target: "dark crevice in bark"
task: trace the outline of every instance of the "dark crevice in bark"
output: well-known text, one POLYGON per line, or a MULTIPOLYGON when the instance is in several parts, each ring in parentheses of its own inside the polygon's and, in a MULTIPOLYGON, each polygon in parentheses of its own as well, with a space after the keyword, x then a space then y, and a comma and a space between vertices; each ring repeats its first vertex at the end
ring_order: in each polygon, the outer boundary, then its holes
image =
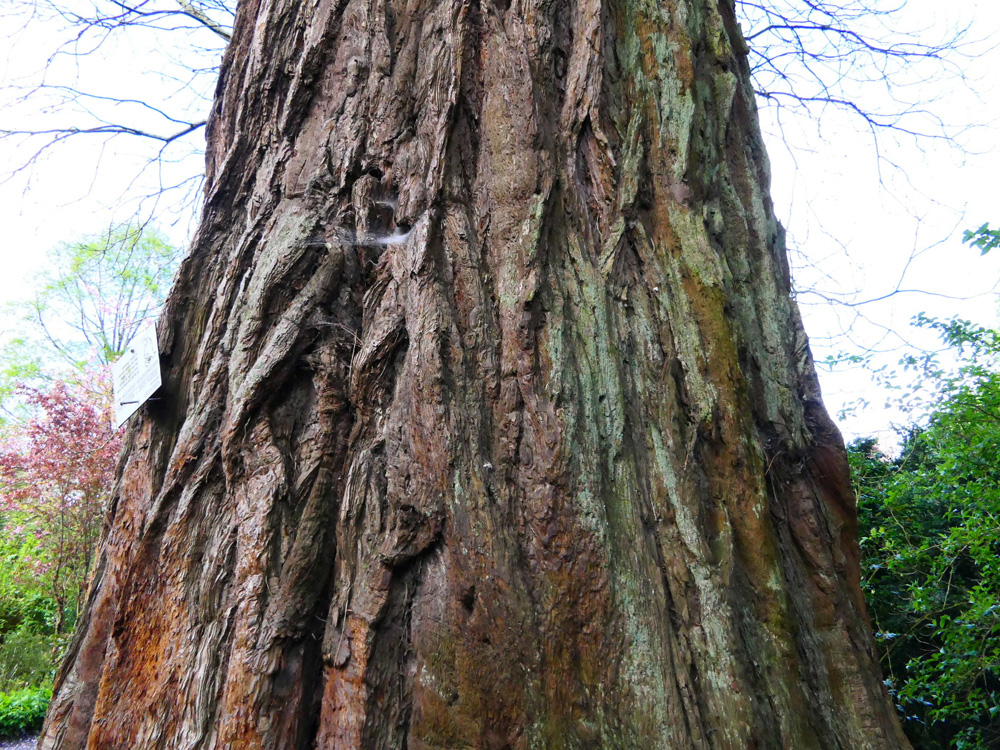
POLYGON ((393 568, 386 602, 377 621, 373 623, 375 646, 371 655, 366 680, 369 693, 369 702, 365 726, 362 732, 362 746, 373 748, 406 748, 412 710, 412 691, 417 667, 412 646, 412 623, 414 599, 421 585, 427 558, 436 553, 433 547, 393 568))

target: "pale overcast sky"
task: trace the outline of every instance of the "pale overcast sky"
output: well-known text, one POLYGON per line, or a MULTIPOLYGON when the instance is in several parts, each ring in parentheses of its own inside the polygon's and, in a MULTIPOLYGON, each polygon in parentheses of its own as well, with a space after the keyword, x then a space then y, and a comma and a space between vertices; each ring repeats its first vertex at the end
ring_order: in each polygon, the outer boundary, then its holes
MULTIPOLYGON (((857 300, 876 299, 897 289, 912 290, 857 308, 869 321, 856 318, 851 308, 834 305, 815 295, 804 293, 799 299, 817 360, 849 347, 840 334, 847 329, 857 347, 887 350, 878 361, 892 366, 900 359, 901 338, 932 348, 938 340, 908 325, 917 312, 940 317, 960 316, 989 326, 998 324, 997 284, 1000 279, 1000 251, 984 257, 961 242, 962 230, 989 222, 1000 226, 1000 47, 1000 4, 992 0, 968 0, 942 4, 937 0, 909 0, 905 10, 916 29, 969 22, 971 39, 989 40, 970 49, 978 54, 961 61, 962 70, 974 92, 954 79, 920 81, 920 94, 938 99, 931 106, 954 124, 972 126, 958 138, 964 149, 938 142, 887 144, 884 155, 901 166, 897 171, 877 159, 870 137, 847 126, 787 132, 795 141, 794 158, 777 138, 769 138, 776 212, 789 231, 798 288, 843 292, 857 300), (802 267, 809 263, 819 264, 822 273, 802 267)), ((820 370, 827 406, 833 413, 862 396, 871 404, 840 423, 846 437, 875 434, 892 444, 891 423, 903 419, 895 409, 884 409, 885 395, 872 388, 872 377, 867 371, 825 372, 820 370)), ((776 130, 764 112, 764 130, 776 130)))

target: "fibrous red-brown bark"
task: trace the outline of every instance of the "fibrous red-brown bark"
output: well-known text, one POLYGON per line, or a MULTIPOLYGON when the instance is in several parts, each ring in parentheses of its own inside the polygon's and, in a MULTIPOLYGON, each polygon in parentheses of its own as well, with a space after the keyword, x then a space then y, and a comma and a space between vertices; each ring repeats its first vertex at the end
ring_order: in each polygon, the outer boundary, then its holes
POLYGON ((729 0, 314 0, 247 0, 240 8, 209 132, 209 185, 202 225, 160 325, 165 397, 144 409, 131 429, 87 610, 58 684, 42 748, 752 748, 906 748, 879 678, 858 583, 853 504, 841 440, 822 406, 788 277, 783 240, 767 194, 768 176, 739 29, 729 0))

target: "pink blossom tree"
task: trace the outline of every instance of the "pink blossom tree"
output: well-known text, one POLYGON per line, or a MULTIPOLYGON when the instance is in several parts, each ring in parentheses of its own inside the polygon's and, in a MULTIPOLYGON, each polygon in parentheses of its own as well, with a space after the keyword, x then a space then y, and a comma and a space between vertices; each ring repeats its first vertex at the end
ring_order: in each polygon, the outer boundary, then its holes
POLYGON ((23 387, 22 395, 34 415, 14 435, 0 442, 0 509, 8 524, 7 531, 33 535, 37 541, 35 558, 29 562, 37 576, 45 581, 57 606, 55 627, 57 634, 65 628, 65 613, 78 611, 86 586, 94 549, 99 535, 104 505, 113 481, 114 469, 121 442, 119 434, 111 430, 110 389, 104 371, 99 375, 74 382, 58 381, 46 390, 23 387))

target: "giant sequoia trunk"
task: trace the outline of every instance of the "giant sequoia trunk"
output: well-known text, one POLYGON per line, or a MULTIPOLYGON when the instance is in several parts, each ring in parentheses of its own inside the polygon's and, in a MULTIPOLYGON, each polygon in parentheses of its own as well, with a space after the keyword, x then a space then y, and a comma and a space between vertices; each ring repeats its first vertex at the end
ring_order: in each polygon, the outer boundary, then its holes
POLYGON ((789 283, 782 233, 773 216, 744 47, 730 0, 248 0, 241 6, 209 130, 208 189, 203 222, 159 327, 165 391, 132 425, 85 614, 60 677, 41 747, 73 749, 196 748, 491 749, 619 748, 842 749, 906 747, 879 677, 859 587, 854 510, 841 438, 825 413, 789 283))

